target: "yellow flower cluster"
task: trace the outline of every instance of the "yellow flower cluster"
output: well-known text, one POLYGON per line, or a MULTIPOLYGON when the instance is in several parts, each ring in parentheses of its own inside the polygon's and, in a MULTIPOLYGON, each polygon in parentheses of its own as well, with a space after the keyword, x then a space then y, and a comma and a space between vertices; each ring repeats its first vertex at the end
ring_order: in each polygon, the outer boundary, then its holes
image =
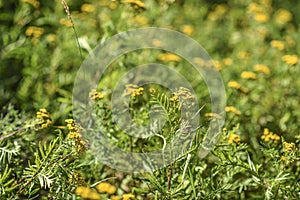
POLYGON ((248 89, 240 85, 238 82, 234 81, 229 81, 228 84, 229 87, 232 88, 239 90, 244 93, 248 93, 250 91, 248 89))
POLYGON ((76 188, 75 193, 77 195, 81 196, 82 198, 94 200, 100 200, 101 198, 99 194, 97 192, 90 188, 88 187, 80 186, 76 188))
POLYGON ((208 14, 208 19, 214 21, 215 21, 222 18, 224 16, 228 9, 226 5, 224 4, 220 4, 216 6, 213 11, 208 14))
POLYGON ((158 59, 164 62, 168 62, 171 61, 176 62, 180 62, 181 60, 182 59, 178 56, 174 54, 170 53, 163 53, 158 55, 158 59))
POLYGON ((22 0, 22 2, 27 3, 31 5, 35 8, 38 9, 40 6, 40 2, 36 0, 22 0))
POLYGON ((85 151, 86 149, 86 141, 85 143, 82 139, 82 134, 81 136, 80 131, 82 130, 82 126, 81 128, 78 124, 77 125, 73 119, 66 119, 65 122, 67 123, 67 127, 69 131, 69 133, 67 137, 69 139, 71 139, 75 141, 75 145, 77 148, 77 150, 79 153, 85 151))
POLYGON ((225 109, 226 112, 231 112, 237 115, 241 115, 241 112, 233 106, 226 106, 225 109))
POLYGON ((104 98, 104 95, 100 92, 96 91, 96 89, 92 89, 90 93, 89 92, 89 97, 93 100, 99 100, 104 98))
POLYGON ((223 60, 222 58, 222 62, 225 66, 229 66, 233 64, 233 62, 231 58, 224 58, 223 60))
POLYGON ((106 193, 111 195, 115 193, 117 189, 115 189, 117 188, 109 183, 105 182, 103 182, 99 183, 96 187, 96 189, 101 193, 106 193))
POLYGON ((218 70, 221 70, 222 69, 222 65, 220 61, 213 61, 215 66, 218 70))
POLYGON ((240 144, 240 135, 232 133, 229 135, 228 143, 230 144, 237 143, 235 144, 240 144))
POLYGON ((122 3, 129 3, 136 9, 146 9, 145 3, 139 0, 123 0, 122 3))
POLYGON ((182 87, 181 86, 178 90, 173 93, 173 98, 178 99, 179 97, 183 99, 184 100, 190 99, 194 99, 195 98, 193 94, 191 93, 189 89, 182 87))
POLYGON ((266 6, 260 5, 256 3, 250 3, 248 7, 247 8, 247 12, 252 15, 253 15, 254 20, 260 23, 265 23, 269 21, 269 17, 268 10, 266 6))
POLYGON ((39 27, 34 26, 30 26, 26 29, 25 34, 25 35, 30 37, 31 36, 36 37, 34 38, 38 38, 44 33, 44 29, 39 27))
POLYGON ((292 20, 293 17, 291 13, 287 10, 281 8, 277 10, 274 15, 274 19, 276 24, 280 25, 284 25, 292 20))
POLYGON ((131 84, 127 84, 125 87, 126 92, 122 95, 124 96, 131 95, 133 97, 140 96, 144 94, 144 88, 140 87, 136 86, 138 85, 131 84))
POLYGON ((74 174, 69 174, 69 182, 72 184, 80 185, 84 185, 86 184, 84 179, 80 172, 79 172, 75 170, 73 173, 74 174))
POLYGON ((81 10, 82 12, 86 12, 90 13, 95 11, 95 7, 91 4, 84 4, 81 6, 81 10))
POLYGON ((272 141, 272 139, 275 143, 279 141, 280 140, 280 136, 279 136, 276 134, 272 132, 270 132, 268 128, 265 128, 264 130, 264 134, 261 136, 261 140, 262 139, 266 142, 272 141))
POLYGON ((41 120, 41 127, 44 128, 45 128, 51 125, 52 121, 51 122, 51 118, 47 110, 43 108, 39 110, 36 114, 36 118, 40 120, 41 120))
POLYGON ((195 30, 193 26, 189 25, 185 25, 181 27, 181 31, 187 35, 190 36, 194 34, 195 30))
POLYGON ((271 74, 270 73, 270 69, 265 65, 261 64, 258 64, 254 66, 254 71, 259 72, 261 72, 267 75, 271 74))
POLYGON ((292 151, 295 147, 295 143, 290 142, 292 143, 284 142, 283 141, 284 152, 288 152, 292 151))
POLYGON ((270 43, 272 47, 276 48, 281 51, 285 49, 285 45, 282 41, 276 40, 272 40, 270 43))
POLYGON ((130 20, 133 21, 131 22, 141 25, 145 25, 149 24, 149 19, 147 17, 143 16, 136 16, 130 20))
POLYGON ((72 27, 73 25, 73 23, 68 19, 63 18, 61 19, 60 20, 60 24, 61 24, 67 27, 72 27))
POLYGON ((252 57, 252 55, 248 52, 244 51, 240 51, 240 53, 239 51, 237 57, 240 59, 248 59, 252 57))
POLYGON ((241 78, 246 79, 256 79, 257 77, 255 73, 247 71, 243 71, 241 74, 241 78))
POLYGON ((131 200, 132 198, 132 200, 136 197, 132 194, 124 194, 122 195, 123 199, 124 200, 131 200))
POLYGON ((294 65, 298 63, 299 59, 300 58, 296 55, 284 55, 283 57, 282 55, 282 60, 288 64, 290 65, 294 65))

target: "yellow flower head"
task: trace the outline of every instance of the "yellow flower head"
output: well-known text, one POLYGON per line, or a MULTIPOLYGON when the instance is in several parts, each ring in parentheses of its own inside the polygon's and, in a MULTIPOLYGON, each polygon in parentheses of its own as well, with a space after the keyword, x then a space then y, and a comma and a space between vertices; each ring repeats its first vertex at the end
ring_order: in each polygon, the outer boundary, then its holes
POLYGON ((95 191, 90 188, 82 186, 80 186, 76 188, 75 193, 77 195, 81 196, 83 198, 94 200, 100 200, 101 198, 99 194, 95 191))
POLYGON ((97 89, 92 89, 90 93, 89 92, 89 97, 93 100, 99 100, 104 98, 104 95, 101 93, 97 91, 95 90, 97 89))
POLYGON ((274 143, 276 143, 280 140, 280 136, 279 136, 276 134, 272 132, 270 132, 268 128, 265 128, 264 131, 263 136, 262 134, 261 139, 265 141, 265 142, 269 142, 274 141, 274 143))
POLYGON ((240 144, 240 135, 231 133, 229 136, 228 143, 230 144, 237 143, 235 144, 240 144))
POLYGON ((117 189, 115 189, 117 188, 109 183, 105 182, 100 182, 102 183, 99 183, 96 187, 97 190, 102 193, 113 194, 115 193, 117 189))
POLYGON ((26 29, 25 34, 27 36, 32 36, 36 38, 40 37, 44 32, 44 29, 39 27, 34 26, 30 26, 26 29))
POLYGON ((254 16, 254 20, 261 23, 265 23, 269 21, 269 15, 267 13, 263 12, 258 12, 260 13, 255 13, 254 16))
POLYGON ((44 108, 40 109, 36 114, 36 118, 40 121, 41 128, 45 128, 50 126, 52 122, 51 119, 50 115, 48 111, 45 109, 44 108))
POLYGON ((256 79, 257 77, 255 73, 247 71, 245 71, 241 73, 241 77, 244 79, 256 79))
POLYGON ((138 24, 142 25, 146 25, 149 24, 149 19, 147 17, 143 16, 137 16, 133 18, 132 17, 132 22, 138 24))
POLYGON ((283 141, 284 152, 288 152, 292 151, 295 147, 295 143, 290 142, 292 143, 284 142, 283 141))
POLYGON ((83 4, 81 7, 81 11, 84 12, 94 12, 95 11, 95 7, 91 4, 83 4))
POLYGON ((237 56, 238 56, 239 59, 247 59, 251 58, 252 55, 248 52, 244 51, 240 51, 237 56))
POLYGON ((124 194, 122 195, 123 199, 124 200, 132 200, 136 197, 132 194, 124 194))
POLYGON ((298 63, 299 59, 300 58, 296 55, 284 55, 282 58, 283 61, 290 65, 294 65, 298 63))
POLYGON ((233 106, 226 106, 225 109, 226 112, 231 112, 237 115, 241 115, 241 112, 233 106))
POLYGON ((224 58, 223 60, 222 58, 222 62, 225 66, 229 66, 232 65, 233 62, 231 58, 224 58))
POLYGON ((181 29, 182 31, 182 32, 189 36, 193 35, 195 31, 194 27, 190 25, 184 25, 184 27, 183 25, 181 29))
POLYGON ((67 27, 72 27, 73 25, 73 23, 68 19, 63 18, 61 19, 60 20, 60 24, 61 24, 67 27))
POLYGON ((140 9, 146 9, 145 3, 139 0, 123 0, 122 3, 128 3, 132 5, 134 5, 132 6, 136 9, 142 8, 140 9))
POLYGON ((281 51, 285 49, 285 46, 283 42, 278 40, 272 40, 270 44, 271 44, 272 47, 276 48, 281 51))
POLYGON ((213 61, 215 66, 218 70, 221 70, 222 69, 222 65, 221 62, 217 61, 213 61))
POLYGON ((274 15, 275 23, 279 25, 284 25, 289 22, 291 21, 293 16, 292 15, 288 10, 282 9, 281 8, 277 10, 274 15))
POLYGON ((178 56, 174 54, 170 53, 163 53, 158 55, 158 59, 164 62, 174 61, 175 62, 180 62, 181 60, 182 59, 178 56))
POLYGON ((261 72, 267 75, 271 74, 270 73, 270 69, 265 65, 261 64, 258 64, 254 66, 254 71, 259 72, 261 72))

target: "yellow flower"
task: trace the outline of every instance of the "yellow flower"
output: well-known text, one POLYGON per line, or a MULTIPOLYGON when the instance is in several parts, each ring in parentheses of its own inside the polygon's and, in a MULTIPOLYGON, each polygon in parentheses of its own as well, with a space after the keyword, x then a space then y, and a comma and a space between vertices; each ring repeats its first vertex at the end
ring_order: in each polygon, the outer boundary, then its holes
POLYGON ((113 194, 115 193, 117 189, 115 189, 117 188, 109 183, 105 182, 100 182, 102 183, 99 183, 96 187, 97 190, 102 193, 113 194))
POLYGON ((277 10, 274 15, 275 23, 279 25, 283 25, 287 23, 292 20, 292 15, 288 10, 282 9, 281 8, 277 10))
POLYGON ((99 100, 104 98, 104 95, 101 93, 97 91, 95 90, 97 89, 92 89, 90 93, 89 92, 89 97, 93 100, 99 100))
POLYGON ((40 109, 36 114, 36 118, 40 121, 41 128, 45 128, 50 126, 52 122, 51 119, 49 112, 44 108, 40 109))
POLYGON ((170 98, 170 101, 177 102, 179 101, 179 97, 175 94, 172 95, 174 96, 170 98))
POLYGON ((295 143, 290 142, 292 143, 284 142, 283 141, 284 152, 288 152, 292 151, 295 147, 295 143))
POLYGON ((109 8, 113 10, 115 10, 117 8, 117 4, 114 2, 112 0, 109 4, 109 8))
POLYGON ((213 11, 208 14, 208 19, 214 21, 215 21, 222 18, 227 11, 227 6, 224 4, 220 4, 218 5, 217 5, 213 11))
POLYGON ((230 144, 237 143, 235 144, 240 144, 240 135, 231 133, 229 136, 228 143, 230 144))
POLYGON ((128 200, 133 199, 136 197, 132 194, 124 194, 122 195, 123 199, 124 200, 128 200))
POLYGON ((25 34, 27 36, 32 36, 36 38, 40 37, 44 32, 44 29, 39 27, 34 26, 30 26, 26 29, 25 34))
POLYGON ((281 51, 285 49, 285 46, 283 42, 278 40, 272 40, 270 44, 271 44, 272 47, 276 48, 281 51))
POLYGON ((270 73, 270 69, 265 65, 261 64, 258 64, 254 66, 254 71, 261 72, 262 72, 267 75, 271 74, 270 73))
POLYGON ((35 8, 38 9, 40 6, 40 2, 36 0, 22 0, 22 2, 30 4, 35 8))
POLYGON ((264 12, 264 8, 259 5, 256 3, 250 3, 248 7, 247 8, 247 12, 250 13, 257 13, 264 12))
POLYGON ((231 112, 237 115, 241 115, 241 112, 233 106, 226 106, 225 109, 226 112, 231 112))
POLYGON ((181 60, 182 59, 178 56, 174 54, 170 53, 162 53, 158 55, 158 59, 164 62, 172 61, 176 62, 180 62, 181 60))
POLYGON ((223 60, 222 58, 222 62, 225 66, 229 66, 232 65, 233 62, 231 58, 224 58, 223 60))
POLYGON ((294 65, 298 63, 299 59, 300 58, 296 55, 284 55, 282 58, 283 61, 290 65, 294 65))
POLYGON ((55 41, 56 39, 56 35, 54 34, 48 34, 46 37, 46 41, 50 43, 55 41))
POLYGON ((241 73, 241 77, 244 79, 256 79, 257 77, 255 73, 247 71, 245 71, 241 73))
POLYGON ((268 128, 265 128, 264 131, 263 136, 262 134, 261 139, 265 141, 266 142, 274 141, 274 143, 276 143, 280 140, 280 136, 279 136, 276 134, 272 132, 270 132, 268 128))
POLYGON ((269 21, 269 15, 267 13, 263 12, 257 12, 259 13, 255 13, 254 16, 254 20, 261 23, 265 23, 269 21))
POLYGON ((94 12, 95 11, 95 7, 91 4, 83 4, 81 7, 81 11, 84 12, 94 12))
POLYGON ((144 3, 142 1, 138 0, 123 0, 122 3, 129 3, 136 7, 137 8, 147 9, 146 8, 146 7, 144 3))
POLYGON ((238 56, 239 59, 247 59, 251 58, 252 55, 248 52, 244 51, 240 51, 237 56, 238 56))
POLYGON ((113 195, 109 197, 111 198, 109 199, 114 200, 120 200, 122 199, 118 196, 113 195))
POLYGON ((241 86, 238 82, 234 81, 230 81, 229 83, 228 81, 228 85, 230 88, 234 88, 238 90, 239 90, 244 93, 248 93, 250 91, 248 89, 241 86))
POLYGON ((141 25, 145 25, 149 24, 149 19, 143 16, 137 16, 132 19, 133 23, 136 23, 141 25))
POLYGON ((73 24, 70 20, 63 18, 61 19, 60 20, 60 24, 61 24, 67 27, 72 27, 73 25, 73 24))
POLYGON ((95 191, 90 188, 82 186, 80 186, 76 188, 75 193, 77 195, 81 196, 83 198, 95 200, 100 200, 101 198, 99 194, 95 191))
POLYGON ((213 61, 215 66, 218 70, 221 70, 222 69, 222 65, 221 62, 217 61, 213 61))
POLYGON ((195 31, 194 27, 190 25, 184 25, 184 27, 183 25, 181 29, 182 31, 182 32, 189 36, 193 35, 195 31))

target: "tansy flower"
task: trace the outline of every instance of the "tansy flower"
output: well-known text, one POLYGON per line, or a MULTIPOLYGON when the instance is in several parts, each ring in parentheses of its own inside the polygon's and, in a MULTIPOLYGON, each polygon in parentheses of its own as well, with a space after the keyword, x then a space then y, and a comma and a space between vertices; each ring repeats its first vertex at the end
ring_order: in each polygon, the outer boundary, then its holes
POLYGON ((284 142, 283 141, 284 152, 288 152, 293 150, 295 147, 295 143, 290 142, 292 143, 284 142))
POLYGON ((51 122, 51 118, 48 111, 45 109, 43 108, 39 110, 36 114, 36 118, 39 120, 41 120, 41 124, 40 124, 42 128, 45 128, 51 125, 52 121, 51 122))
POLYGON ((229 66, 232 65, 233 62, 231 58, 224 58, 223 60, 222 58, 222 62, 225 66, 229 66))
POLYGON ((285 49, 285 46, 283 42, 278 40, 272 40, 270 44, 271 44, 272 47, 276 48, 281 51, 285 49))
POLYGON ((127 84, 125 87, 126 92, 122 95, 124 96, 131 95, 133 97, 139 96, 143 94, 144 92, 144 88, 140 87, 136 86, 138 85, 131 84, 127 84))
POLYGON ((39 27, 34 26, 30 26, 26 29, 25 34, 27 36, 32 36, 36 38, 40 37, 44 32, 44 29, 39 27))
POLYGON ((239 90, 244 93, 248 93, 250 91, 248 89, 241 86, 238 82, 234 81, 230 81, 229 80, 228 85, 230 88, 234 88, 239 90))
POLYGON ((222 65, 221 62, 217 61, 213 61, 215 66, 218 70, 221 70, 222 69, 222 65))
POLYGON ((164 62, 172 61, 176 62, 180 62, 181 60, 182 59, 178 56, 174 54, 170 53, 162 53, 158 55, 158 59, 164 62))
POLYGON ((239 59, 247 59, 251 58, 252 55, 248 52, 244 51, 240 51, 237 56, 238 56, 239 59))
POLYGON ((240 144, 240 136, 237 134, 233 134, 232 132, 229 136, 228 143, 230 144, 237 143, 235 144, 240 144))
POLYGON ((135 7, 136 7, 137 10, 139 8, 146 9, 145 5, 142 1, 138 0, 123 0, 122 3, 129 3, 133 5, 135 7))
POLYGON ((132 17, 132 22, 135 23, 142 25, 146 25, 149 24, 149 19, 143 16, 137 16, 133 18, 132 17))
POLYGON ((275 12, 274 17, 275 23, 279 25, 283 25, 292 20, 292 15, 288 10, 282 9, 281 8, 279 9, 275 12))
POLYGON ((250 13, 255 13, 264 12, 264 8, 259 5, 256 3, 250 3, 248 7, 247 8, 247 12, 250 13))
POLYGON ((99 200, 101 199, 99 194, 95 191, 90 188, 82 186, 80 186, 76 188, 75 193, 77 195, 81 196, 83 198, 94 200, 99 200))
POLYGON ((102 193, 113 194, 116 192, 116 187, 110 184, 111 183, 104 182, 100 182, 102 183, 99 183, 96 187, 97 190, 102 193))
POLYGON ((299 57, 296 55, 284 55, 282 58, 283 61, 290 65, 294 65, 298 63, 299 57))
POLYGON ((122 195, 123 199, 124 200, 132 200, 136 197, 132 194, 124 194, 122 195))
POLYGON ((95 7, 91 4, 83 4, 81 7, 81 11, 84 12, 94 12, 95 11, 95 7))
POLYGON ((73 24, 70 20, 63 18, 61 19, 60 20, 60 24, 61 24, 67 27, 72 27, 73 25, 73 24))
POLYGON ((254 71, 261 72, 262 72, 267 75, 271 74, 270 73, 270 69, 265 65, 261 64, 258 64, 254 66, 254 71))
POLYGON ((208 14, 208 19, 214 21, 222 18, 227 11, 227 6, 224 4, 221 4, 217 5, 213 11, 208 14))
POLYGON ((266 142, 274 141, 276 143, 280 140, 280 136, 279 136, 276 134, 272 132, 270 132, 268 128, 265 128, 264 131, 263 135, 261 136, 261 140, 262 139, 266 142))
POLYGON ((254 16, 254 20, 261 23, 265 23, 269 21, 269 15, 267 13, 263 12, 258 12, 260 13, 255 13, 254 16))
POLYGON ((256 79, 257 77, 255 73, 247 71, 245 71, 241 73, 241 77, 244 79, 256 79))
POLYGON ((179 97, 175 94, 173 94, 173 95, 170 99, 170 101, 174 102, 178 102, 179 101, 179 97))
POLYGON ((194 26, 188 25, 184 25, 184 27, 183 25, 181 29, 182 31, 182 32, 189 36, 193 35, 195 31, 196 30, 192 27, 194 26))
POLYGON ((225 109, 226 112, 231 112, 237 115, 240 115, 242 113, 240 111, 233 106, 226 106, 225 109))
POLYGON ((95 90, 97 89, 92 89, 90 93, 89 92, 89 97, 93 100, 99 100, 104 98, 104 95, 101 93, 97 91, 95 90))
POLYGON ((110 200, 120 200, 122 199, 118 196, 112 195, 111 197, 110 195, 110 200))
POLYGON ((55 41, 56 39, 56 35, 54 34, 48 34, 46 37, 46 41, 50 43, 55 41))

